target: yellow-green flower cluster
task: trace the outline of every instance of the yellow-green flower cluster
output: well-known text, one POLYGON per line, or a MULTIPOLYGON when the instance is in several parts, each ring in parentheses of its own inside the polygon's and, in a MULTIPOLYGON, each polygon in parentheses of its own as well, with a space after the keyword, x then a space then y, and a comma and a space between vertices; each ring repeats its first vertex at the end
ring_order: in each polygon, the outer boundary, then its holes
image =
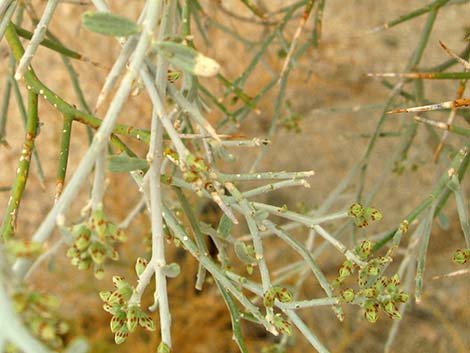
MULTIPOLYGON (((64 336, 69 332, 69 326, 66 322, 59 318, 54 313, 59 307, 59 302, 56 297, 49 294, 42 293, 35 291, 27 291, 23 289, 18 289, 12 296, 15 311, 19 313, 24 322, 29 328, 34 335, 52 349, 58 350, 64 347, 64 336)), ((9 353, 15 353, 20 351, 14 345, 8 344, 6 350, 9 353)))
POLYGON ((366 262, 366 265, 360 268, 349 260, 344 261, 338 272, 338 277, 333 281, 332 286, 338 288, 352 275, 357 271, 358 275, 357 279, 358 289, 346 288, 341 290, 339 294, 340 301, 344 303, 352 303, 360 305, 364 310, 364 315, 367 320, 372 323, 377 322, 379 311, 381 308, 391 319, 399 319, 401 316, 398 308, 398 304, 407 302, 409 298, 408 294, 399 288, 400 280, 397 274, 389 278, 383 274, 384 270, 392 260, 390 251, 386 256, 371 257, 373 246, 371 241, 365 240, 354 249, 356 254, 361 260, 366 262))
POLYGON ((74 237, 74 241, 71 247, 67 250, 67 255, 71 260, 72 265, 76 266, 81 270, 86 270, 93 267, 94 274, 97 279, 101 279, 104 275, 104 264, 107 259, 118 260, 119 256, 118 252, 114 247, 115 242, 122 242, 126 240, 124 232, 111 222, 107 220, 102 209, 97 209, 92 214, 88 221, 72 226, 71 231, 74 237))
POLYGON ((113 292, 109 291, 100 292, 100 297, 104 302, 103 309, 111 314, 112 318, 110 322, 111 331, 115 334, 115 340, 116 344, 123 343, 127 338, 129 333, 135 331, 138 325, 148 330, 152 331, 155 329, 153 321, 150 316, 141 309, 138 304, 128 302, 134 292, 134 288, 126 281, 122 277, 114 276, 113 278, 113 282, 116 289, 113 292))

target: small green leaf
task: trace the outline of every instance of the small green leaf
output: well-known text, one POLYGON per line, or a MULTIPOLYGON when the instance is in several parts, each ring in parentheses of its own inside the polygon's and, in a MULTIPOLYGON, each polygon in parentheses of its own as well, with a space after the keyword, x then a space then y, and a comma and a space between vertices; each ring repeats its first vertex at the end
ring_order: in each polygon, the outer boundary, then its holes
POLYGON ((230 235, 233 225, 232 221, 224 214, 220 219, 219 224, 217 230, 218 234, 223 238, 227 238, 230 235))
POLYGON ((140 32, 138 24, 128 18, 104 12, 85 12, 82 16, 82 22, 85 28, 92 32, 98 33, 110 36, 120 37, 127 36, 140 32))
POLYGON ((148 264, 148 262, 145 258, 139 257, 138 256, 135 266, 135 270, 138 277, 142 276, 141 275, 144 271, 148 264))
POLYGON ((156 42, 155 46, 158 52, 162 55, 174 66, 197 76, 210 77, 216 75, 220 69, 220 65, 214 60, 196 51, 192 48, 183 44, 167 41, 156 42))
POLYGON ((110 156, 108 159, 107 167, 109 171, 115 173, 128 172, 136 170, 141 170, 146 171, 148 168, 148 164, 146 160, 130 156, 123 154, 116 156, 110 156))
POLYGON ((254 252, 253 246, 249 245, 247 245, 241 241, 237 241, 234 246, 234 249, 237 256, 243 263, 247 264, 251 264, 256 263, 255 253, 254 252))
POLYGON ((180 273, 181 272, 180 267, 177 263, 172 263, 164 266, 163 265, 162 271, 165 276, 170 278, 174 278, 178 276, 180 273))

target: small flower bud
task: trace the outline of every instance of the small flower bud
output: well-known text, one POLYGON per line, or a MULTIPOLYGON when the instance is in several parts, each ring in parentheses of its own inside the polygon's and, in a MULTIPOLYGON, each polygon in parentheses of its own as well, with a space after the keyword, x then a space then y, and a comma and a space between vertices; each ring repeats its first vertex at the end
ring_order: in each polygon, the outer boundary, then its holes
POLYGON ((112 293, 109 291, 101 291, 100 290, 99 295, 102 301, 107 302, 107 301, 111 295, 112 293))
POLYGON ((86 230, 86 231, 81 232, 77 237, 74 243, 74 245, 79 251, 83 251, 87 249, 90 244, 91 233, 87 227, 86 230))
POLYGON ((366 240, 364 241, 356 247, 355 251, 358 256, 362 259, 367 259, 370 255, 372 251, 373 247, 373 243, 370 241, 368 240, 366 240))
POLYGON ((353 268, 353 263, 349 260, 345 260, 342 265, 339 269, 339 277, 340 279, 344 279, 348 277, 352 274, 353 268))
POLYGON ((376 208, 370 207, 368 207, 364 209, 364 216, 366 219, 370 219, 373 221, 378 221, 382 219, 383 217, 382 213, 378 210, 376 208))
POLYGON ((112 318, 110 322, 110 328, 113 333, 114 333, 120 330, 125 325, 126 321, 126 314, 124 311, 120 310, 112 317, 112 318))
POLYGON ((150 331, 154 331, 155 329, 154 323, 150 316, 144 312, 140 310, 139 325, 142 327, 150 331))
POLYGON ((354 289, 348 288, 346 289, 345 289, 340 293, 342 301, 346 303, 349 303, 353 301, 355 297, 354 289))
POLYGON ((378 317, 378 304, 375 303, 371 301, 367 301, 364 305, 365 313, 365 317, 370 323, 374 323, 377 321, 378 317))
POLYGON ((362 205, 361 205, 358 203, 354 203, 350 206, 349 213, 350 215, 355 217, 359 217, 363 215, 363 210, 364 212, 362 205))
POLYGON ((103 240, 106 235, 107 223, 105 217, 105 215, 102 209, 103 208, 97 208, 92 214, 90 219, 91 227, 98 235, 103 240))
POLYGON ((80 252, 77 248, 77 247, 72 245, 67 251, 66 256, 70 258, 75 258, 80 256, 80 252))
POLYGON ((263 299, 263 303, 266 308, 271 308, 274 306, 274 302, 276 297, 276 294, 274 288, 270 288, 269 290, 264 293, 263 299))
POLYGON ((373 298, 377 297, 378 293, 376 289, 372 287, 370 288, 366 288, 362 290, 362 294, 366 297, 369 298, 373 298))
POLYGON ((148 262, 145 258, 139 257, 138 257, 136 261, 135 268, 136 273, 139 278, 144 271, 148 264, 148 262))
POLYGON ((122 326, 120 330, 118 330, 115 334, 115 343, 118 344, 124 343, 128 336, 128 331, 126 326, 122 326))
POLYGON ((409 299, 409 295, 405 292, 403 291, 401 291, 394 296, 394 300, 398 301, 402 303, 406 303, 409 299))
POLYGON ((112 280, 114 285, 116 288, 120 288, 125 286, 129 286, 129 283, 126 281, 125 281, 123 277, 119 276, 115 275, 117 276, 113 276, 112 280))
POLYGON ((104 267, 101 265, 94 264, 94 275, 96 279, 100 280, 104 278, 105 273, 104 271, 104 267))
POLYGON ((276 298, 282 303, 289 303, 293 301, 293 296, 291 292, 286 288, 277 286, 276 294, 276 298))
POLYGON ((101 243, 98 241, 94 241, 96 242, 92 242, 88 249, 88 251, 94 263, 99 264, 103 264, 106 259, 106 247, 101 243))
POLYGON ((398 310, 396 306, 392 301, 388 301, 382 305, 384 310, 388 315, 390 318, 395 319, 400 319, 401 317, 401 315, 398 310))
POLYGON ((128 310, 127 314, 127 318, 126 322, 129 332, 133 332, 136 328, 138 324, 140 315, 140 309, 136 306, 131 306, 128 310))
POLYGON ((92 261, 92 259, 90 258, 84 258, 86 259, 81 259, 78 264, 78 266, 77 266, 79 270, 87 270, 91 267, 92 261))
POLYGON ((292 334, 292 327, 290 323, 279 314, 276 314, 273 318, 272 323, 279 331, 280 333, 289 336, 293 335, 292 334))
POLYGON ((465 264, 470 258, 470 249, 460 249, 456 250, 453 256, 453 261, 458 264, 465 264))

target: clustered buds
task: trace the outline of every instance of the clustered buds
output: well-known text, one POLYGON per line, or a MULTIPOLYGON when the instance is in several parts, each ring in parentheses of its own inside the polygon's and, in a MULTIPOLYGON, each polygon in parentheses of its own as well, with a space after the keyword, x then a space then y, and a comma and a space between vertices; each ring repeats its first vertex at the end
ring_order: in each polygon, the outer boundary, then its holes
POLYGON ((453 261, 458 264, 463 264, 467 263, 470 259, 470 249, 468 248, 464 248, 466 249, 457 249, 454 254, 453 257, 453 261))
POLYGON ((274 326, 280 333, 284 335, 291 336, 292 334, 292 326, 288 320, 287 320, 278 313, 274 315, 271 321, 271 322, 274 326))
POLYGON ((7 254, 15 258, 22 258, 33 259, 40 255, 43 249, 43 245, 40 243, 27 240, 9 239, 5 244, 5 250, 7 254))
POLYGON ((106 291, 100 292, 100 297, 104 302, 103 309, 111 314, 112 318, 110 322, 111 331, 115 334, 115 340, 116 344, 123 343, 127 338, 129 333, 134 331, 139 326, 151 331, 155 330, 154 323, 150 316, 141 309, 138 304, 132 303, 129 302, 134 292, 134 288, 126 281, 122 277, 114 276, 112 281, 116 289, 114 292, 106 291))
MULTIPOLYGON (((57 298, 51 295, 34 291, 27 291, 23 289, 18 289, 12 296, 15 311, 19 313, 23 320, 30 329, 32 333, 49 347, 55 350, 58 350, 64 347, 64 337, 69 330, 69 325, 64 321, 56 316, 54 312, 58 309, 59 305, 57 298)), ((12 345, 7 348, 7 352, 20 352, 12 345)))
POLYGON ((401 317, 398 307, 398 303, 405 303, 409 300, 409 295, 398 287, 400 283, 399 277, 396 273, 393 277, 389 278, 387 276, 383 276, 370 287, 362 289, 358 292, 358 295, 362 295, 363 298, 368 298, 362 304, 365 311, 364 315, 369 322, 374 323, 378 317, 378 309, 381 308, 391 319, 400 319, 401 317))
POLYGON ((354 217, 354 221, 357 227, 362 228, 367 227, 370 221, 377 221, 382 220, 383 216, 381 212, 375 208, 371 207, 363 207, 360 203, 355 203, 350 206, 349 213, 350 216, 354 217))
POLYGON ((384 256, 370 258, 374 244, 370 240, 365 240, 355 248, 356 255, 363 261, 367 262, 365 266, 359 267, 349 260, 344 261, 338 272, 338 277, 333 281, 332 286, 338 289, 347 278, 354 274, 357 269, 358 275, 358 291, 351 288, 342 289, 339 293, 340 302, 345 303, 354 303, 363 307, 366 320, 372 323, 377 321, 380 308, 391 318, 396 319, 402 318, 398 308, 398 303, 406 303, 410 296, 404 291, 399 289, 400 282, 398 273, 389 278, 386 276, 382 275, 387 265, 392 261, 391 254, 393 250, 391 250, 384 256))
POLYGON ((186 159, 186 163, 187 169, 183 174, 183 178, 189 183, 193 183, 197 181, 206 179, 205 174, 208 174, 209 169, 202 158, 194 156, 193 154, 189 154, 186 159))
POLYGON ((272 308, 274 305, 275 299, 282 303, 288 303, 293 301, 293 297, 292 294, 287 288, 279 286, 273 286, 268 290, 264 293, 263 302, 266 308, 272 308))
POLYGON ((122 242, 126 240, 124 232, 111 222, 107 220, 102 209, 97 209, 92 214, 88 221, 72 226, 71 231, 75 239, 72 245, 67 251, 67 255, 71 260, 72 265, 76 266, 81 270, 86 270, 93 266, 94 274, 97 279, 101 279, 104 274, 104 262, 108 259, 115 260, 119 260, 119 255, 113 244, 116 242, 122 242))
MULTIPOLYGON (((266 308, 270 310, 274 307, 275 302, 276 298, 280 303, 289 303, 293 301, 293 295, 287 288, 279 286, 273 286, 264 293, 263 299, 263 303, 266 308)), ((280 313, 276 313, 278 314, 272 315, 272 314, 267 316, 272 325, 282 334, 290 336, 292 333, 292 327, 289 321, 283 317, 280 313)))

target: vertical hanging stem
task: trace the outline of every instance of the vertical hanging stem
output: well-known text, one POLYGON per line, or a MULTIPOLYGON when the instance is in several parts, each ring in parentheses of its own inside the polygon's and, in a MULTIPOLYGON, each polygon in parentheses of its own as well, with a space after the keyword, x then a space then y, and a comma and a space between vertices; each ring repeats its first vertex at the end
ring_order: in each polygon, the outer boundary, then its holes
POLYGON ((16 178, 13 184, 10 197, 0 231, 0 235, 4 240, 8 240, 14 235, 16 220, 20 203, 27 181, 29 171, 31 156, 34 146, 34 142, 36 135, 38 124, 38 95, 30 91, 28 93, 28 116, 26 134, 18 165, 16 178))
POLYGON ((60 150, 59 155, 59 161, 57 173, 56 184, 55 202, 56 203, 62 192, 65 180, 66 173, 68 161, 72 128, 73 118, 69 116, 64 116, 61 138, 60 150))

